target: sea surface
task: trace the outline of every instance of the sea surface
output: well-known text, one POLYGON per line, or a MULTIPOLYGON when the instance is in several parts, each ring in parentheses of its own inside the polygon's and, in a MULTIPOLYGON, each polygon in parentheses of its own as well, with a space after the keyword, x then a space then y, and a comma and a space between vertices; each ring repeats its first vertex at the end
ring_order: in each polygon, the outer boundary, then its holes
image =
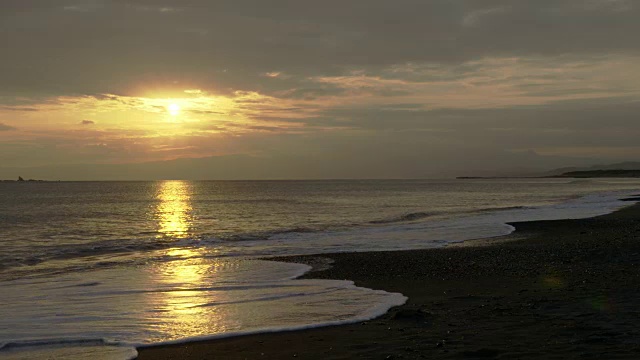
POLYGON ((355 322, 370 319, 407 300, 402 294, 356 287, 349 281, 295 279, 309 270, 310 266, 264 260, 271 256, 444 247, 452 243, 508 234, 515 229, 506 222, 549 219, 582 218, 605 214, 632 203, 618 200, 639 193, 640 179, 472 179, 466 180, 228 181, 86 182, 0 183, 0 359, 130 359, 136 356, 136 346, 355 322))

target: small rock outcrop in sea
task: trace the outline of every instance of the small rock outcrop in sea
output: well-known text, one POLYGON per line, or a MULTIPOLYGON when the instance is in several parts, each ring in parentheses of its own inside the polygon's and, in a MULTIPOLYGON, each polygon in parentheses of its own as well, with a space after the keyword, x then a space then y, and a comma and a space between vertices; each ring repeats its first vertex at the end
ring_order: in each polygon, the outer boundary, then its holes
POLYGON ((20 176, 19 176, 17 181, 26 181, 20 176))

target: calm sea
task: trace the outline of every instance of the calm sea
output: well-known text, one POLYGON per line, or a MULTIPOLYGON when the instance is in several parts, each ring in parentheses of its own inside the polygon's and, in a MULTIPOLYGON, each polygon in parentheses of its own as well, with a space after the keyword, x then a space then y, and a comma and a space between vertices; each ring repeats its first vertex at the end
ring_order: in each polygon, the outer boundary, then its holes
POLYGON ((310 268, 304 265, 269 261, 257 259, 277 255, 429 248, 467 240, 508 234, 514 229, 505 222, 514 221, 588 217, 607 213, 628 204, 617 200, 640 190, 640 180, 497 179, 489 180, 293 181, 207 181, 0 183, 0 354, 0 358, 87 358, 122 359, 135 357, 133 346, 169 342, 353 322, 375 317, 406 300, 403 295, 355 287, 350 281, 294 280, 310 268))

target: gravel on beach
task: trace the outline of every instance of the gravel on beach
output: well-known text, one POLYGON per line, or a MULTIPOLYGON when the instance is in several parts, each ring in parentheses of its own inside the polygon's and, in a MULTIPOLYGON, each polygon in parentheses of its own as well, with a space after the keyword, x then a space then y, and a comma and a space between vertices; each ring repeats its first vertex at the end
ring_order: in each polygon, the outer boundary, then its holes
POLYGON ((406 304, 392 309, 382 317, 362 323, 297 331, 261 334, 140 349, 139 359, 353 359, 536 359, 545 358, 568 359, 640 359, 640 205, 634 205, 608 215, 587 219, 527 222, 513 224, 517 230, 509 236, 439 249, 383 252, 329 254, 285 258, 278 260, 327 265, 329 258, 334 264, 307 273, 304 278, 352 279, 358 286, 401 293, 409 298, 406 304))

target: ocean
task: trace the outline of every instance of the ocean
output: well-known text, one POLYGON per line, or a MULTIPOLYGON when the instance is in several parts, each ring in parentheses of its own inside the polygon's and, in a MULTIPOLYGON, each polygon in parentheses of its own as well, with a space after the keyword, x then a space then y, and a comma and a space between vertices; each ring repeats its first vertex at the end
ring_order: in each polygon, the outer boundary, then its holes
POLYGON ((349 280, 319 280, 295 279, 311 269, 306 265, 265 260, 272 256, 434 248, 460 242, 509 234, 515 229, 507 222, 550 219, 581 218, 605 214, 632 203, 618 200, 638 193, 640 179, 471 179, 459 180, 230 181, 84 182, 0 182, 0 347, 1 359, 134 359, 138 346, 355 322, 374 318, 407 300, 402 294, 356 287, 349 280))

